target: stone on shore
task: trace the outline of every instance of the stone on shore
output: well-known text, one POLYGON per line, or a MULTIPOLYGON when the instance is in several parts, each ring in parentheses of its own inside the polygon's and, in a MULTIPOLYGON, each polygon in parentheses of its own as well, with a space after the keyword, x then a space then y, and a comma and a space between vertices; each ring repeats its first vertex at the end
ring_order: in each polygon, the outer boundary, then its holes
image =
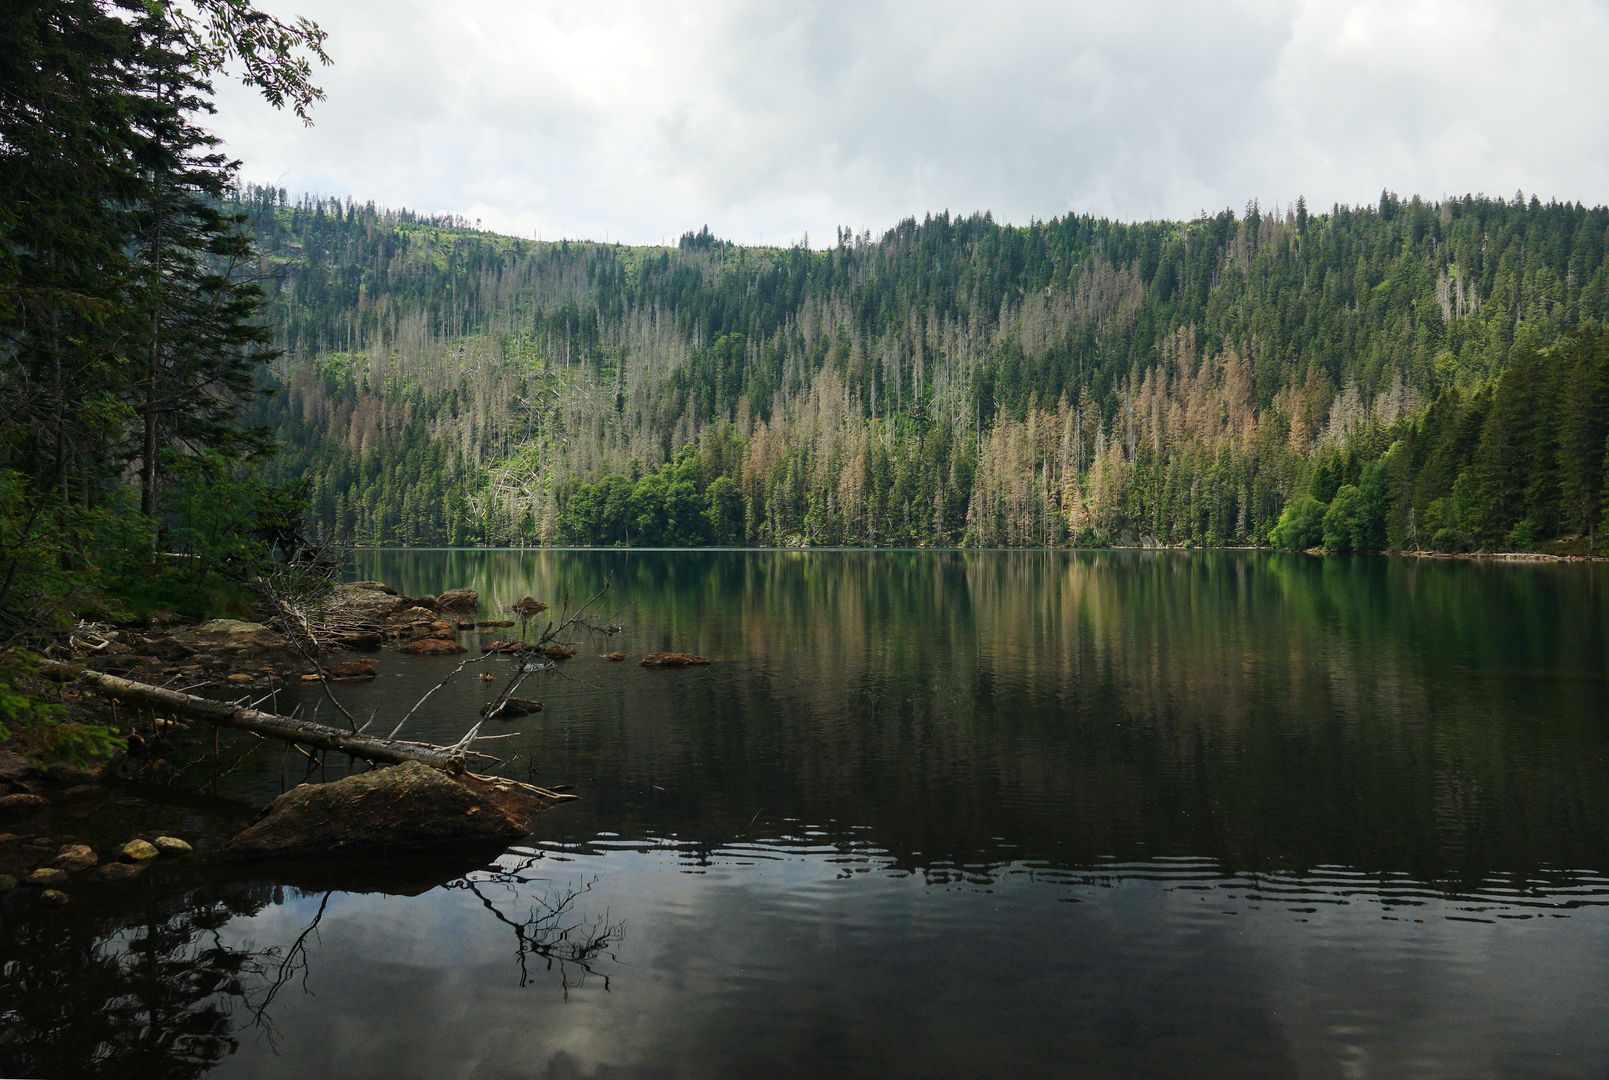
POLYGON ((53 861, 53 865, 69 873, 77 873, 92 868, 98 864, 99 860, 93 849, 83 844, 69 844, 62 847, 53 861))
POLYGON ((124 844, 120 850, 120 856, 126 862, 141 863, 157 858, 161 853, 158 848, 149 842, 142 839, 133 839, 124 844))
POLYGON ((194 847, 186 841, 177 837, 162 835, 154 838, 151 843, 164 856, 177 856, 191 853, 194 847))
POLYGON ((0 814, 30 813, 48 807, 51 803, 43 796, 25 792, 19 792, 0 797, 0 814))

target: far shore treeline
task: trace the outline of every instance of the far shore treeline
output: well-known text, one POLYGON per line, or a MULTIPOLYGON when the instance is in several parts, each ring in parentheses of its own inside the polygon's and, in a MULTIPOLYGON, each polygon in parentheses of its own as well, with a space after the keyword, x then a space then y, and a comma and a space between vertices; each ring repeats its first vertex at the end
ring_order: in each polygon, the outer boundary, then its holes
POLYGON ((1524 198, 1381 198, 1369 207, 1247 209, 1184 222, 1123 223, 1075 215, 1020 227, 944 213, 902 222, 879 237, 842 231, 829 249, 736 247, 700 229, 670 248, 521 240, 480 231, 465 222, 250 186, 235 195, 257 238, 277 342, 286 351, 254 416, 282 441, 274 476, 307 481, 312 525, 321 535, 353 543, 442 544, 999 546, 1141 544, 1585 552, 1602 549, 1609 397, 1608 209, 1524 198))

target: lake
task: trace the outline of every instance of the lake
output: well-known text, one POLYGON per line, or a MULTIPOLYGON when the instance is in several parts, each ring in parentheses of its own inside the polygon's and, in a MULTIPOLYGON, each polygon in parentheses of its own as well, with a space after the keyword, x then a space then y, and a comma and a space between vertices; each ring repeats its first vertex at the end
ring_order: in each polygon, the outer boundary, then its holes
MULTIPOLYGON (((0 1072, 153 1076, 1079 1075, 1142 1077, 1580 1077, 1609 1068, 1609 567, 1210 552, 364 551, 350 573, 420 595, 462 585, 480 590, 484 618, 527 593, 571 610, 608 584, 594 611, 620 634, 577 639, 579 655, 521 690, 546 706, 493 745, 517 777, 573 787, 579 799, 544 814, 534 835, 492 860, 417 857, 330 892, 304 869, 253 881, 166 869, 57 913, 7 904, 0 927, 0 1072), (599 658, 613 651, 695 650, 713 664, 662 672, 599 658)), ((186 773, 198 801, 264 802, 302 774, 280 754, 229 741, 186 773)), ((353 712, 386 727, 461 660, 384 653, 375 683, 338 689, 353 712)), ((454 740, 494 692, 473 667, 428 699, 403 734, 454 740)))

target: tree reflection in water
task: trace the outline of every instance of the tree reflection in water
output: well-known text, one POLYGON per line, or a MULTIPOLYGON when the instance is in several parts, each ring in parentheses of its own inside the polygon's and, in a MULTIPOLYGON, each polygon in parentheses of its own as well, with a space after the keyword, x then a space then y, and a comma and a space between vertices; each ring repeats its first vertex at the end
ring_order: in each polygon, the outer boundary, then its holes
POLYGON ((589 976, 601 979, 606 992, 610 989, 610 978, 596 969, 597 960, 606 956, 613 960, 611 947, 619 941, 624 929, 622 922, 611 922, 607 910, 600 916, 585 917, 578 912, 578 900, 592 889, 596 877, 583 882, 580 888, 552 889, 526 893, 528 886, 551 886, 551 880, 537 877, 531 871, 542 857, 540 853, 524 852, 515 866, 498 866, 452 881, 444 887, 471 892, 488 912, 512 930, 516 939, 516 958, 520 973, 519 986, 526 987, 530 981, 529 959, 535 956, 544 962, 546 971, 557 971, 566 1000, 571 989, 580 987, 589 976), (507 895, 499 898, 526 909, 525 918, 517 919, 503 910, 490 894, 500 891, 507 895))
MULTIPOLYGON (((285 991, 299 987, 306 994, 319 942, 320 925, 338 890, 306 891, 274 885, 209 886, 185 893, 145 886, 132 891, 83 889, 67 910, 15 902, 0 909, 0 1075, 199 1078, 236 1051, 248 1028, 276 1043, 273 1014, 285 991), (309 896, 321 896, 314 916, 287 940, 261 948, 228 943, 230 923, 258 915, 271 906, 309 896)), ((592 881, 567 889, 531 873, 539 855, 525 854, 513 865, 496 864, 443 883, 441 888, 466 891, 515 935, 520 986, 531 984, 530 957, 541 958, 566 997, 589 976, 609 981, 596 967, 619 938, 621 925, 579 911, 592 881)))

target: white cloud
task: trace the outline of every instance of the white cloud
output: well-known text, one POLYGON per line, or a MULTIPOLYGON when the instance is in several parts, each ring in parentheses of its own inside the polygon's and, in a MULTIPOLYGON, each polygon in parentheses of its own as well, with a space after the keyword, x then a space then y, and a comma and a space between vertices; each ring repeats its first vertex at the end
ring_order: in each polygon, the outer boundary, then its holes
POLYGON ((329 30, 335 65, 322 73, 328 97, 308 130, 233 85, 220 86, 218 128, 253 180, 436 212, 459 212, 508 232, 657 243, 703 223, 740 241, 828 240, 838 224, 881 230, 910 213, 987 210, 1010 222, 1077 211, 1132 219, 1187 216, 1248 201, 1371 202, 1382 188, 1432 197, 1476 191, 1609 202, 1609 112, 1605 111, 1609 10, 1598 0, 1563 0, 1543 6, 1500 0, 1178 4, 875 2, 852 5, 757 3, 563 5, 499 0, 462 7, 403 0, 378 8, 351 0, 264 0, 268 10, 314 16, 329 30))

